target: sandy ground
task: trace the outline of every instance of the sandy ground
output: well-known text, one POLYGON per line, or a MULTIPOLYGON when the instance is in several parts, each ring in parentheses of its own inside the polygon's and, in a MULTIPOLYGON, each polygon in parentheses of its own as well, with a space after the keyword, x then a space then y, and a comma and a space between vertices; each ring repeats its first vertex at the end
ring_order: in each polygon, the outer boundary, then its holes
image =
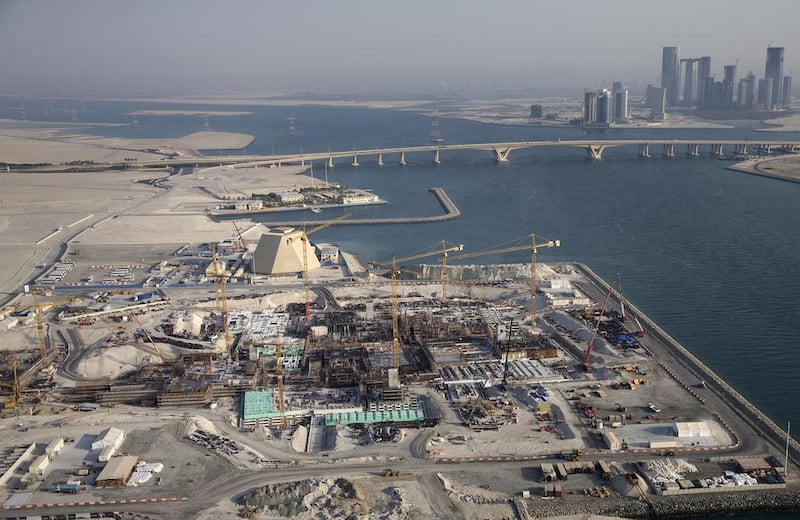
POLYGON ((0 120, 0 156, 3 162, 11 163, 34 164, 43 163, 58 164, 76 161, 113 162, 158 160, 171 153, 196 156, 199 149, 241 149, 249 145, 255 138, 250 135, 237 133, 208 131, 196 132, 180 138, 129 139, 114 137, 102 137, 79 133, 83 125, 65 126, 44 126, 33 124, 24 125, 17 121, 0 120))
POLYGON ((161 110, 157 109, 151 109, 147 110, 138 110, 127 113, 133 116, 143 115, 152 116, 166 115, 171 116, 177 115, 186 116, 231 116, 248 115, 252 113, 248 111, 232 111, 210 110, 171 110, 165 109, 161 110))
POLYGON ((800 132, 800 114, 792 115, 768 120, 764 123, 771 125, 770 127, 757 129, 760 132, 800 132))
POLYGON ((796 182, 800 182, 800 156, 796 155, 790 156, 764 157, 750 159, 728 166, 728 169, 738 171, 763 175, 796 182))

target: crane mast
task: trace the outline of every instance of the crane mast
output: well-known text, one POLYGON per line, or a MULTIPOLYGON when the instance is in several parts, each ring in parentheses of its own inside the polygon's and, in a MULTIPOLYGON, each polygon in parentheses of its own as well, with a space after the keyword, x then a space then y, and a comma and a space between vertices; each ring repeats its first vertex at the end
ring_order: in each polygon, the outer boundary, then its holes
POLYGON ((496 254, 501 254, 519 251, 531 250, 531 263, 530 267, 531 271, 530 280, 530 310, 531 330, 532 334, 536 334, 535 316, 536 308, 535 302, 536 290, 536 255, 539 248, 560 247, 560 240, 552 240, 538 244, 535 241, 535 234, 531 232, 531 243, 524 245, 467 253, 451 257, 450 260, 461 260, 496 254))
POLYGON ((388 267, 391 271, 391 303, 392 325, 392 338, 393 368, 399 369, 400 363, 399 320, 398 315, 399 311, 399 307, 397 291, 397 285, 398 263, 411 261, 421 259, 439 254, 443 255, 442 265, 446 267, 445 255, 450 252, 463 250, 463 244, 458 244, 448 247, 445 241, 442 241, 442 249, 399 258, 393 255, 390 264, 384 264, 373 261, 370 262, 371 265, 384 268, 388 267))

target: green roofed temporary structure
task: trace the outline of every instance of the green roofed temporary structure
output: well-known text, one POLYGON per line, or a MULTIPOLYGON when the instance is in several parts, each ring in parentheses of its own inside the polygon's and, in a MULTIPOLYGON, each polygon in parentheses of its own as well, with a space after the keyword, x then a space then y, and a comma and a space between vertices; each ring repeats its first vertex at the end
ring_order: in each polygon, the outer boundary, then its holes
POLYGON ((247 391, 244 395, 244 401, 242 413, 243 420, 250 420, 264 418, 273 415, 273 395, 271 390, 259 390, 257 391, 247 391))
POLYGON ((347 412, 326 414, 326 426, 357 424, 377 424, 400 423, 408 423, 421 421, 425 418, 422 410, 415 410, 401 410, 366 412, 347 412))

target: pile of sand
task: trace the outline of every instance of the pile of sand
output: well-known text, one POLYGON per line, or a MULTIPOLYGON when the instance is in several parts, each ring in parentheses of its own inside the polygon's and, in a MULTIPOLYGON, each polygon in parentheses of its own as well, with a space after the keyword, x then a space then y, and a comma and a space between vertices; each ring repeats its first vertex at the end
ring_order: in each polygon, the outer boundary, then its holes
POLYGON ((211 435, 220 435, 217 429, 211 421, 201 416, 193 416, 188 419, 186 426, 185 433, 186 437, 199 430, 203 431, 211 435))
MULTIPOLYGON (((152 346, 141 343, 136 344, 122 344, 113 346, 96 348, 81 357, 74 371, 82 377, 90 379, 115 379, 138 371, 145 365, 149 364, 162 363, 158 353, 154 352, 152 346)), ((157 345, 160 352, 167 360, 175 360, 178 356, 178 348, 161 343, 157 345)))

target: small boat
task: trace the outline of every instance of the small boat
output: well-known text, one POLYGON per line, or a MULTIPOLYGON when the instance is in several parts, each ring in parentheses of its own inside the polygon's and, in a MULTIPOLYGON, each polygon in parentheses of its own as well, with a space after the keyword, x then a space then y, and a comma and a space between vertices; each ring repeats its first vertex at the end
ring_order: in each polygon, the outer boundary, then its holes
POLYGON ((321 213, 321 209, 320 209, 316 207, 313 207, 309 208, 311 212, 317 214, 321 213))

